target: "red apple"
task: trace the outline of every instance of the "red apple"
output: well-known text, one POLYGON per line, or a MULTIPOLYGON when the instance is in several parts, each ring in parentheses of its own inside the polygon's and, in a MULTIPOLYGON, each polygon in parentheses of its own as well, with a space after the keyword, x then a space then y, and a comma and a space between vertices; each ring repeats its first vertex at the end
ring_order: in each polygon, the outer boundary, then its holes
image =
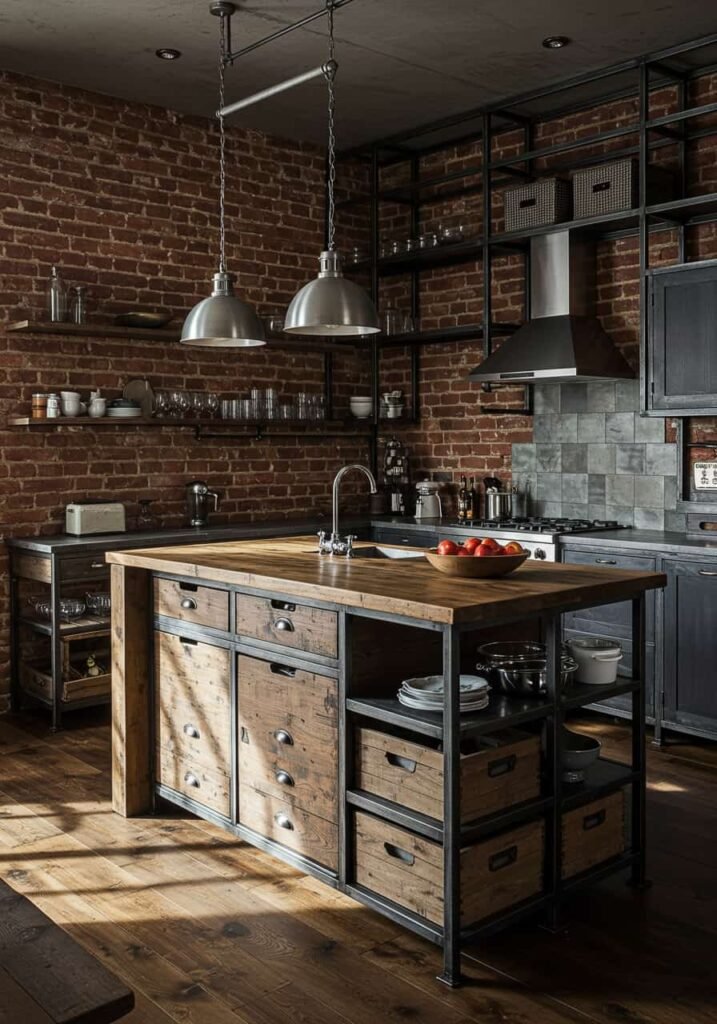
POLYGON ((457 555, 459 551, 458 545, 453 541, 449 539, 442 539, 437 546, 437 553, 440 555, 457 555))
POLYGON ((468 550, 464 547, 460 547, 457 552, 457 557, 472 557, 472 552, 468 550))
POLYGON ((524 553, 524 550, 519 542, 515 541, 511 541, 506 545, 504 550, 505 554, 516 555, 524 553))
POLYGON ((470 537, 463 542, 463 547, 472 554, 474 553, 476 549, 481 543, 480 539, 475 537, 470 537))
POLYGON ((494 551, 502 546, 492 537, 488 537, 483 539, 481 543, 486 546, 494 550, 494 551))
POLYGON ((490 546, 486 545, 485 543, 481 543, 476 549, 474 553, 474 557, 491 557, 496 554, 495 550, 490 546))

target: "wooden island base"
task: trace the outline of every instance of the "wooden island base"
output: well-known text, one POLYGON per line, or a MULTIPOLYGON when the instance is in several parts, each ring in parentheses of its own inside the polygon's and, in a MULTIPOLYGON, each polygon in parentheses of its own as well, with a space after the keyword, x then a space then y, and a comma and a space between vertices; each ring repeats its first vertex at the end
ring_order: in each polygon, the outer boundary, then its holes
POLYGON ((438 574, 424 558, 376 561, 339 559, 315 554, 311 537, 111 553, 113 672, 113 798, 115 811, 126 816, 150 813, 158 796, 210 820, 443 947, 443 982, 459 984, 461 945, 530 914, 544 913, 554 925, 571 892, 625 867, 638 885, 645 877, 644 593, 665 584, 661 574, 570 565, 527 563, 515 575, 497 580, 452 579, 438 574), (600 690, 603 699, 630 694, 633 708, 632 753, 629 765, 599 758, 577 785, 562 782, 560 742, 563 722, 573 709, 595 702, 595 688, 577 684, 562 692, 559 685, 562 612, 620 601, 633 602, 633 673, 600 690), (457 683, 461 671, 475 671, 475 646, 506 631, 519 638, 540 637, 547 647, 547 694, 533 699, 491 693, 488 709, 460 715, 457 683), (395 698, 402 678, 436 672, 447 680, 443 714, 410 710, 395 698))

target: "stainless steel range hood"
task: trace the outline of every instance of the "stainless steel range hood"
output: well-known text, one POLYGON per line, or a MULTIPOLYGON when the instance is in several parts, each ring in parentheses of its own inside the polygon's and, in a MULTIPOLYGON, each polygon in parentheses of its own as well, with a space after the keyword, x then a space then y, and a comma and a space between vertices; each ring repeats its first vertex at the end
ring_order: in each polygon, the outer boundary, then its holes
POLYGON ((544 381, 584 381, 635 377, 635 373, 603 329, 594 314, 595 304, 596 263, 594 243, 584 236, 562 230, 531 238, 530 263, 531 278, 530 293, 532 318, 469 374, 471 380, 486 383, 510 382, 533 383, 544 381))

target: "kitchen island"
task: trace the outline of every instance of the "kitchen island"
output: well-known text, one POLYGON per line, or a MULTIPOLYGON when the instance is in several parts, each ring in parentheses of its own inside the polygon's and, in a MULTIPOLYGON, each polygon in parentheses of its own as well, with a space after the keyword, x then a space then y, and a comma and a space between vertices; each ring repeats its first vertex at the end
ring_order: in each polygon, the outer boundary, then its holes
POLYGON ((158 797, 190 810, 326 882, 444 947, 443 982, 459 984, 461 945, 529 914, 544 913, 554 925, 569 894, 617 870, 629 869, 634 885, 645 882, 644 636, 646 591, 664 586, 663 574, 575 565, 527 563, 513 576, 492 580, 457 579, 437 573, 417 551, 358 543, 355 559, 317 555, 313 537, 108 552, 112 579, 113 709, 113 806, 125 817, 149 813, 158 797), (579 784, 562 782, 562 723, 571 710, 595 702, 595 686, 560 687, 561 614, 569 610, 632 600, 634 654, 630 675, 600 689, 601 698, 631 694, 634 715, 631 764, 598 759, 579 784), (547 652, 547 693, 532 697, 492 693, 486 710, 460 715, 458 682, 461 671, 475 671, 476 646, 509 628, 516 637, 539 636, 547 652), (446 681, 443 714, 405 708, 395 696, 402 678, 442 672, 446 681))

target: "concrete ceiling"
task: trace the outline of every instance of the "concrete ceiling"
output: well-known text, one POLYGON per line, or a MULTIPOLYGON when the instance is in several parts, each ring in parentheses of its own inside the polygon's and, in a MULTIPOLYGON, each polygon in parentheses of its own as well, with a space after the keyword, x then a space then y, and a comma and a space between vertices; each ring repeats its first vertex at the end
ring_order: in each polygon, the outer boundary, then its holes
MULTIPOLYGON (((338 144, 342 149, 590 69, 714 32, 714 9, 702 0, 548 0, 509 0, 501 5, 493 0, 356 0, 336 13, 338 75, 338 144), (574 42, 563 50, 547 51, 540 42, 548 34, 567 34, 574 42)), ((218 21, 209 14, 206 0, 0 0, 0 68, 208 117, 215 110, 218 21), (164 46, 182 50, 182 59, 167 63, 154 57, 156 48, 164 46)), ((237 61, 227 74, 227 100, 235 99, 321 63, 325 58, 325 20, 321 19, 237 61)), ((325 134, 324 87, 321 79, 235 115, 230 122, 277 135, 323 143, 325 134)), ((233 21, 233 49, 244 46, 322 7, 324 0, 242 0, 233 21)))

